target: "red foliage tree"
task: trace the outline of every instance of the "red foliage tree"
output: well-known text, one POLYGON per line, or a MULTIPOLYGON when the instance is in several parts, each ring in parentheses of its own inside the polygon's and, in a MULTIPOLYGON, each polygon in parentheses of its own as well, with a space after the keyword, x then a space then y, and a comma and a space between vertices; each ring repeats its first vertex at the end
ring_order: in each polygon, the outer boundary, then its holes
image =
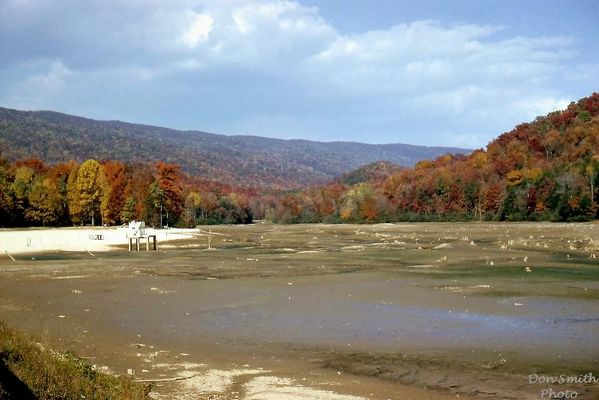
POLYGON ((182 213, 184 202, 182 191, 182 177, 180 171, 180 165, 160 162, 156 164, 157 174, 157 179, 160 189, 164 192, 167 210, 175 217, 177 217, 182 213))

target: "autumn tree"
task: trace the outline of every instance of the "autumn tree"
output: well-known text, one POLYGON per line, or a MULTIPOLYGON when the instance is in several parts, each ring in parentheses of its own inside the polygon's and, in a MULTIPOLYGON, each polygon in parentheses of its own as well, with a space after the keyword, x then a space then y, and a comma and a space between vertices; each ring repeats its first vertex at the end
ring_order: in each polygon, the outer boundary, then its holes
POLYGON ((26 211, 29 206, 28 200, 31 189, 34 176, 34 170, 27 166, 21 166, 16 169, 11 189, 14 196, 14 205, 16 216, 21 223, 24 222, 26 211))
POLYGON ((29 158, 21 159, 15 161, 14 167, 18 169, 18 168, 25 167, 31 169, 35 175, 42 175, 46 173, 48 169, 44 162, 39 159, 34 157, 29 158))
POLYGON ((32 184, 32 188, 29 193, 29 206, 25 214, 26 219, 36 224, 40 224, 44 226, 58 222, 61 208, 61 200, 60 193, 54 181, 49 178, 37 177, 32 184))
POLYGON ((12 184, 12 179, 9 172, 9 165, 4 160, 0 159, 0 226, 4 227, 12 225, 14 222, 14 208, 12 184))
POLYGON ((187 195, 185 202, 185 208, 187 213, 187 217, 188 225, 192 225, 196 222, 198 215, 197 215, 201 205, 202 199, 201 195, 196 192, 192 191, 187 195))
POLYGON ((68 175, 66 189, 67 187, 67 202, 69 213, 71 220, 74 225, 78 225, 82 223, 82 211, 80 199, 80 189, 77 182, 78 176, 79 166, 75 163, 71 168, 68 175))
POLYGON ((584 160, 581 164, 582 173, 588 183, 589 189, 588 187, 589 192, 590 200, 594 205, 595 199, 596 182, 599 177, 599 155, 596 155, 591 158, 587 160, 584 160))
POLYGON ((150 187, 155 180, 151 170, 147 165, 139 164, 128 165, 129 177, 125 192, 126 203, 135 207, 130 219, 126 218, 125 220, 143 219, 144 220, 149 221, 147 216, 153 213, 153 211, 147 209, 148 206, 153 207, 148 197, 150 187))
POLYGON ((177 218, 181 214, 183 207, 182 184, 182 178, 180 172, 180 166, 176 164, 171 164, 160 162, 156 164, 157 174, 157 183, 164 196, 163 206, 167 214, 166 223, 169 224, 169 218, 177 218))
POLYGON ((101 164, 95 160, 91 159, 81 164, 77 173, 76 188, 79 198, 80 218, 82 222, 88 221, 95 226, 95 219, 100 213, 100 207, 102 195, 102 186, 101 182, 102 178, 101 164))
POLYGON ((126 199, 126 189, 128 182, 128 178, 125 164, 119 161, 108 161, 102 164, 100 178, 103 189, 100 208, 101 208, 102 219, 104 224, 117 224, 121 222, 121 213, 124 207, 126 199))
POLYGON ((70 221, 68 202, 68 180, 71 170, 76 167, 76 163, 72 160, 65 163, 60 163, 52 166, 48 169, 47 178, 49 181, 49 185, 55 189, 57 198, 59 199, 59 203, 57 219, 55 224, 60 225, 68 225, 70 221))

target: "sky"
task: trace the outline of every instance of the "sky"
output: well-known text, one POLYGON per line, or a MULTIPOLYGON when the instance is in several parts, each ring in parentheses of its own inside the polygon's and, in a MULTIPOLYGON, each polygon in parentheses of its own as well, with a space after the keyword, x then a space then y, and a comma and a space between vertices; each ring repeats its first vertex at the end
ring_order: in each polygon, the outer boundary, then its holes
POLYGON ((0 0, 0 106, 25 110, 51 110, 98 119, 117 120, 216 133, 332 141, 356 141, 372 143, 401 143, 478 148, 520 123, 556 110, 599 89, 599 0, 245 0, 0 0))

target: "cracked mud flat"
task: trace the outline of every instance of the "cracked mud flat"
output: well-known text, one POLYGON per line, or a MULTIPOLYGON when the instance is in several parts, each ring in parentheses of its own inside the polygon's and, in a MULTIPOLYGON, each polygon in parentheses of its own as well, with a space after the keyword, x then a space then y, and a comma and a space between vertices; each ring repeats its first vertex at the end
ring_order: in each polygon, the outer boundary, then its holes
MULTIPOLYGON (((207 250, 207 234, 201 233, 188 240, 159 244, 160 252, 87 252, 23 254, 0 260, 0 318, 31 333, 44 336, 63 349, 74 350, 102 369, 156 382, 153 398, 292 399, 440 399, 470 396, 485 398, 537 398, 545 385, 528 385, 527 374, 599 373, 599 224, 474 223, 470 224, 267 225, 212 227, 212 250, 207 250)), ((554 389, 577 389, 583 399, 599 398, 597 385, 555 385, 554 389)))

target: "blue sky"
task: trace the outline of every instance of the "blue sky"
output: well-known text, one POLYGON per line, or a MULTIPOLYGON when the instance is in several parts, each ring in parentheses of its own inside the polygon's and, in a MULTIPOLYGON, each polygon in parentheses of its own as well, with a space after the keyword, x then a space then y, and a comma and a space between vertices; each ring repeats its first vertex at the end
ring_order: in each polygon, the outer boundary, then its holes
POLYGON ((599 0, 513 0, 419 0, 311 0, 289 1, 265 0, 151 0, 0 0, 0 106, 22 109, 48 109, 100 119, 117 119, 183 129, 194 129, 226 134, 247 134, 283 138, 301 138, 330 141, 345 140, 379 143, 401 142, 414 144, 482 147, 499 134, 517 124, 566 106, 569 102, 599 90, 599 0))

